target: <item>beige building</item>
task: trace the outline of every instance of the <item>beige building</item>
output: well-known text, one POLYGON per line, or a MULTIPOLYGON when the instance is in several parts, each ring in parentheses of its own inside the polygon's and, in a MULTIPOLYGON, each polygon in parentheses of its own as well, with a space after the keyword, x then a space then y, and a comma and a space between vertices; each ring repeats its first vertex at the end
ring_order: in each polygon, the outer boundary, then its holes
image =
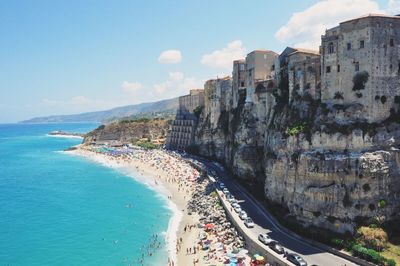
POLYGON ((266 50, 256 50, 249 53, 246 57, 246 104, 251 104, 255 101, 254 96, 256 84, 258 82, 269 79, 274 78, 275 74, 275 61, 277 57, 278 59, 278 54, 272 51, 266 50))
POLYGON ((179 108, 177 112, 176 116, 170 128, 167 138, 166 147, 172 149, 184 150, 193 143, 194 137, 194 131, 197 124, 198 118, 194 113, 195 109, 199 107, 204 107, 204 89, 193 89, 195 90, 190 90, 190 94, 179 97, 179 108))
POLYGON ((340 104, 352 107, 351 117, 361 119, 365 119, 370 122, 381 121, 388 117, 392 109, 397 109, 400 100, 400 16, 369 15, 343 22, 338 26, 328 30, 322 37, 321 51, 322 55, 321 61, 322 75, 322 102, 340 104))
POLYGON ((320 55, 318 51, 309 50, 305 49, 295 48, 295 51, 288 55, 288 72, 289 94, 289 101, 291 101, 294 96, 304 96, 308 95, 315 99, 320 99, 321 89, 321 70, 320 55))
POLYGON ((192 113, 196 107, 200 106, 204 106, 204 90, 202 89, 192 89, 191 91, 190 89, 190 94, 179 97, 179 110, 184 111, 186 111, 192 113))
POLYGON ((241 60, 237 60, 233 61, 232 82, 232 108, 236 108, 238 105, 240 98, 243 98, 243 103, 246 96, 246 61, 243 59, 239 59, 241 60))
POLYGON ((223 77, 225 78, 211 79, 206 82, 204 86, 205 96, 205 114, 209 114, 211 123, 216 127, 218 122, 219 117, 222 112, 230 110, 231 103, 232 89, 232 79, 229 77, 223 77))

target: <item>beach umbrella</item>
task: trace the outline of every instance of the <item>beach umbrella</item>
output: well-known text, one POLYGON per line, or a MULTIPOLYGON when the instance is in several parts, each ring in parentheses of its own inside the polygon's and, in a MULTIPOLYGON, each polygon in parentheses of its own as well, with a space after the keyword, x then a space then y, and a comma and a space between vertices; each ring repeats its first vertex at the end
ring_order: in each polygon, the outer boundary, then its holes
POLYGON ((205 225, 205 229, 210 229, 214 228, 214 224, 210 223, 209 223, 205 225))
POLYGON ((246 255, 244 254, 248 254, 249 251, 246 249, 241 249, 239 252, 239 254, 246 255))
POLYGON ((264 261, 265 260, 263 256, 259 256, 255 259, 258 261, 264 261))

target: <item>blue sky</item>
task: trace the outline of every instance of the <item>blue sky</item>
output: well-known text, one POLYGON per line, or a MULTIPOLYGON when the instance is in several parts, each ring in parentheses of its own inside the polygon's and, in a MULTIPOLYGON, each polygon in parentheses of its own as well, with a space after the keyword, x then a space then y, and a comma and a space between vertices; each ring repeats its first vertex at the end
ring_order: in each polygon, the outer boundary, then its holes
POLYGON ((320 36, 324 29, 331 27, 344 19, 368 13, 395 13, 400 9, 398 0, 316 0, 246 1, 223 0, 181 1, 170 0, 160 1, 124 1, 88 1, 52 1, 0 1, 0 122, 13 122, 37 116, 57 114, 68 114, 107 109, 113 107, 174 97, 187 93, 190 88, 201 87, 206 79, 230 73, 231 60, 243 56, 252 50, 263 48, 280 52, 287 46, 301 46, 309 48, 317 48, 320 36))

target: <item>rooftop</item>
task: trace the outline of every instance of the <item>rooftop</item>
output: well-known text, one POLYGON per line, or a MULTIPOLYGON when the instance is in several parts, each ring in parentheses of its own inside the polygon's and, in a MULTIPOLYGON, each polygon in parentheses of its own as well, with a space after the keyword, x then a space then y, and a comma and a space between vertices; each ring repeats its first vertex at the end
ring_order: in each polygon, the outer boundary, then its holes
POLYGON ((386 18, 395 19, 400 19, 400 16, 387 15, 383 14, 375 14, 371 13, 369 14, 368 14, 355 18, 344 21, 340 23, 340 24, 362 19, 374 17, 386 18))
POLYGON ((302 53, 316 55, 320 55, 319 51, 310 49, 300 48, 293 48, 293 49, 297 50, 289 54, 289 56, 297 53, 302 53))

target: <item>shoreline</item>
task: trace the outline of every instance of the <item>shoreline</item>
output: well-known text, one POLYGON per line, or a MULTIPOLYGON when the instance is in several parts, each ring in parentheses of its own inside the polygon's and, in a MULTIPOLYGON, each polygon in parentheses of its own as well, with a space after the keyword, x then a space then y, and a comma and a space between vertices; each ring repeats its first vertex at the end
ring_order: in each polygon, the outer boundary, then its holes
POLYGON ((165 200, 166 207, 171 210, 172 215, 168 222, 168 226, 165 232, 165 247, 170 260, 174 262, 174 265, 186 265, 189 263, 178 256, 176 249, 178 242, 178 237, 181 238, 180 232, 184 230, 182 222, 184 220, 194 220, 183 213, 186 208, 187 201, 182 201, 178 199, 174 200, 175 199, 171 196, 180 191, 175 183, 166 184, 166 182, 159 177, 155 171, 150 170, 145 166, 149 165, 140 165, 143 167, 138 167, 136 162, 128 162, 99 153, 83 149, 81 145, 79 145, 73 150, 63 151, 67 154, 75 156, 79 156, 102 165, 119 171, 157 193, 161 197, 165 200), (157 183, 150 181, 154 181, 157 180, 157 183))
POLYGON ((84 137, 76 135, 72 135, 64 134, 63 135, 59 134, 46 134, 46 137, 62 138, 69 138, 80 139, 84 139, 84 137))
POLYGON ((170 266, 209 265, 219 265, 228 263, 232 261, 237 261, 239 265, 248 265, 251 258, 247 255, 248 251, 244 249, 245 243, 243 238, 231 223, 216 194, 213 182, 205 175, 203 175, 187 161, 178 155, 164 150, 148 150, 138 147, 132 147, 115 148, 102 145, 89 145, 81 144, 69 149, 64 153, 83 157, 87 159, 119 171, 151 189, 166 200, 167 206, 172 212, 172 216, 169 221, 165 237, 165 246, 168 256, 162 264, 170 266))

